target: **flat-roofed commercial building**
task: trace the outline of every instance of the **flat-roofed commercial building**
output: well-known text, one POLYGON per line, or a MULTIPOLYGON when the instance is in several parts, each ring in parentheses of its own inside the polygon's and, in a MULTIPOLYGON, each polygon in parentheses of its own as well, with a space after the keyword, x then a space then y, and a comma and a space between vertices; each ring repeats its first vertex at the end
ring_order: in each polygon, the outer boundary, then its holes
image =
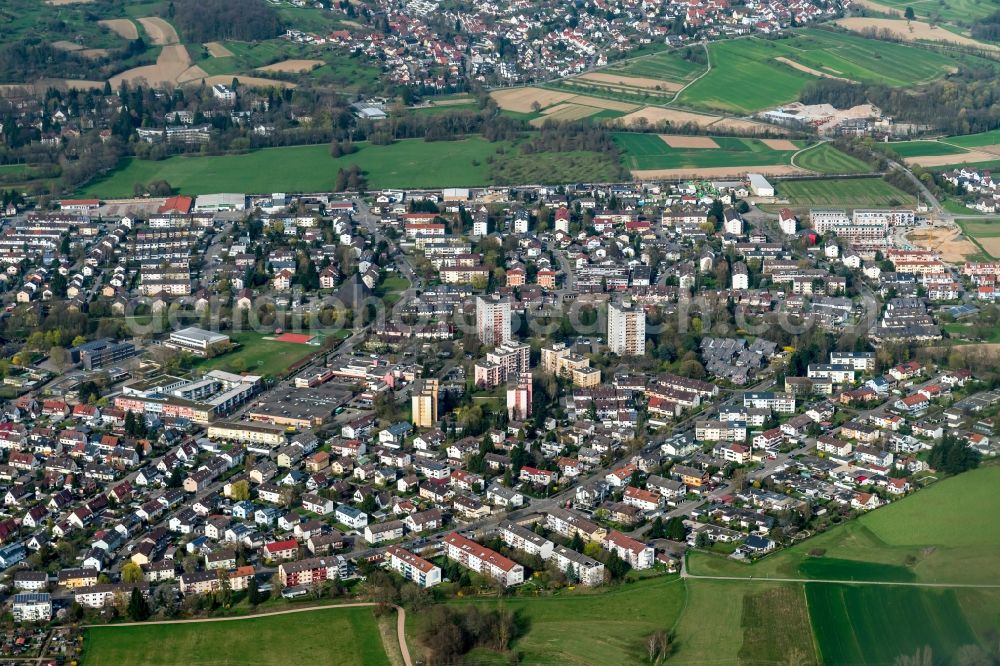
POLYGON ((247 443, 264 444, 274 447, 287 443, 286 431, 285 427, 264 423, 232 422, 219 422, 209 426, 207 435, 211 439, 219 439, 247 443))
POLYGON ((171 332, 168 340, 163 343, 166 347, 188 352, 198 356, 205 357, 210 356, 221 348, 229 344, 230 340, 229 336, 204 330, 196 327, 190 327, 177 331, 171 332))

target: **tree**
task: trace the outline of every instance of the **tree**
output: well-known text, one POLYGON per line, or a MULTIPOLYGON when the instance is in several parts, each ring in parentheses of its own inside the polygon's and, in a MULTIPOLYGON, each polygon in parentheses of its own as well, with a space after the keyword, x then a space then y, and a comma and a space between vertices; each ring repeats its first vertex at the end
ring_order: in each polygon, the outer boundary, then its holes
POLYGON ((710 542, 708 536, 707 531, 703 530, 696 535, 695 544, 696 548, 707 548, 710 542))
POLYGON ((140 622, 148 619, 150 615, 150 611, 147 600, 138 587, 133 587, 128 605, 128 615, 134 621, 140 622))
POLYGON ((232 589, 229 577, 228 572, 223 569, 217 569, 217 574, 219 582, 219 589, 216 595, 216 600, 223 608, 227 609, 231 607, 232 601, 232 589))
POLYGON ((665 525, 666 537, 673 541, 684 541, 686 536, 686 530, 682 518, 678 517, 671 517, 665 525))
POLYGON ((258 583, 255 576, 251 576, 248 585, 248 601, 251 606, 255 607, 259 604, 261 600, 258 583))
POLYGON ((68 363, 69 359, 69 355, 66 349, 60 346, 53 346, 50 350, 49 354, 51 363, 60 371, 64 369, 68 363))
POLYGON ((121 570, 121 578, 123 583, 132 584, 141 583, 143 580, 143 573, 140 567, 131 561, 124 564, 121 570))
POLYGON ((244 501, 249 499, 250 495, 249 485, 248 481, 244 479, 245 480, 239 480, 232 484, 231 493, 232 498, 237 501, 244 501))
POLYGON ((915 12, 911 6, 907 6, 904 11, 904 18, 907 20, 914 20, 915 16, 915 12))

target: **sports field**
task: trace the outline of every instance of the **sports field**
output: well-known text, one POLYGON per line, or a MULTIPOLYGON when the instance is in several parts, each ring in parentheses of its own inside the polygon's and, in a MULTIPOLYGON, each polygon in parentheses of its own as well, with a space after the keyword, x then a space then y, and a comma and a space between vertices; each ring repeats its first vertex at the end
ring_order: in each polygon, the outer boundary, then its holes
POLYGON ((823 584, 812 584, 805 587, 812 624, 824 662, 830 664, 892 664, 903 656, 909 656, 928 646, 936 659, 947 661, 960 647, 977 643, 976 637, 966 620, 953 590, 937 590, 925 588, 823 584))
POLYGON ((646 133, 628 133, 620 132, 612 135, 621 150, 625 167, 631 170, 755 166, 787 164, 795 150, 775 150, 760 140, 729 137, 706 137, 717 147, 673 147, 659 135, 646 133))
POLYGON ((197 365, 201 369, 220 369, 232 372, 247 372, 270 376, 278 375, 309 355, 314 353, 319 349, 314 345, 309 345, 296 342, 284 342, 273 339, 274 335, 247 331, 232 334, 232 340, 241 346, 234 351, 202 361, 197 365))
POLYGON ((403 140, 384 146, 361 143, 356 153, 335 159, 331 157, 327 144, 263 149, 239 155, 185 157, 178 156, 158 161, 126 159, 119 168, 106 177, 87 186, 83 195, 104 198, 132 197, 134 184, 165 180, 178 191, 192 195, 221 192, 324 191, 332 190, 338 168, 348 169, 355 163, 366 173, 369 186, 375 188, 406 188, 485 185, 489 183, 487 158, 509 144, 489 142, 478 137, 457 141, 427 142, 419 139, 403 140))
POLYGON ((712 42, 709 47, 712 70, 681 93, 677 101, 685 105, 745 113, 772 107, 794 100, 806 85, 818 77, 808 70, 826 75, 858 81, 880 82, 893 87, 902 87, 935 79, 947 73, 961 61, 961 57, 867 38, 855 35, 811 28, 795 31, 788 39, 768 40, 755 38, 712 42), (777 58, 797 64, 799 68, 782 61, 777 58))
POLYGON ((160 666, 241 666, 248 664, 267 666, 287 666, 291 664, 336 664, 340 666, 385 666, 389 664, 372 610, 368 608, 331 609, 219 622, 186 623, 120 627, 94 627, 86 630, 82 664, 86 666, 133 666, 153 664, 160 666))
POLYGON ((844 153, 827 143, 822 143, 801 152, 795 156, 795 165, 819 173, 843 174, 852 173, 868 173, 872 171, 872 167, 866 163, 858 159, 844 153))
POLYGON ((840 206, 855 207, 912 205, 913 197, 889 184, 880 178, 858 178, 856 179, 828 179, 781 181, 776 186, 778 198, 787 199, 792 206, 840 206))

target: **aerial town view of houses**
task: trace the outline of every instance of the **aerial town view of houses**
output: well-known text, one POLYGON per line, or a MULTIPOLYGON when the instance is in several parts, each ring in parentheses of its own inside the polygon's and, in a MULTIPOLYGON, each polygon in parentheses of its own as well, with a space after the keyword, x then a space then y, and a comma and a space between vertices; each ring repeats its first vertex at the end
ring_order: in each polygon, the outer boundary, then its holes
POLYGON ((989 666, 1000 664, 1000 192, 990 170, 1000 166, 999 11, 970 2, 730 0, 541 2, 227 0, 9 0, 0 9, 11 30, 0 41, 0 659, 11 664, 687 664, 856 664, 989 666))

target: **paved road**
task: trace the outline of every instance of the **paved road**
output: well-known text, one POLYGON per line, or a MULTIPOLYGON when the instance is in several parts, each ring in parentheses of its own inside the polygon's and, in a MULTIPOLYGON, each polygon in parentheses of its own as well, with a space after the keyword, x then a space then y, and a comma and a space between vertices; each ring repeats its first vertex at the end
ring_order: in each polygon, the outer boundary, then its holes
MULTIPOLYGON (((361 607, 373 607, 378 604, 370 602, 358 602, 354 603, 312 606, 307 606, 279 611, 235 617, 227 617, 196 619, 117 623, 117 624, 84 625, 84 628, 108 628, 125 627, 139 625, 168 625, 236 621, 271 616, 325 610, 361 607)), ((413 666, 412 661, 405 638, 405 626, 406 612, 401 606, 393 605, 397 613, 397 638, 405 666, 413 666)))

